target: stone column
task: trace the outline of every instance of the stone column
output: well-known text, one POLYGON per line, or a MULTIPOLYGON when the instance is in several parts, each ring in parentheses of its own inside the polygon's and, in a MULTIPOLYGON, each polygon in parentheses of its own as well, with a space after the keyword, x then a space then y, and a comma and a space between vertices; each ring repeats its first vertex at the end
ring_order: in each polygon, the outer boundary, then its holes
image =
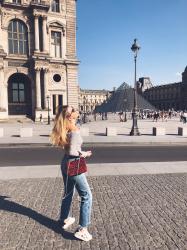
POLYGON ((58 95, 56 95, 56 104, 55 109, 56 107, 56 111, 57 113, 57 109, 59 106, 59 102, 58 95))
POLYGON ((42 28, 43 38, 43 52, 47 52, 47 32, 46 28, 47 24, 47 17, 45 16, 43 16, 42 28))
POLYGON ((35 26, 34 24, 35 34, 35 51, 39 51, 39 16, 37 15, 34 16, 34 20, 35 26))
POLYGON ((35 80, 36 88, 36 109, 39 109, 40 111, 41 107, 41 89, 40 78, 40 74, 41 70, 40 68, 36 68, 35 70, 36 74, 35 80))
MULTIPOLYGON (((4 92, 7 91, 4 84, 4 77, 3 66, 0 66, 0 111, 6 110, 5 109, 4 104, 5 106, 4 100, 4 96, 6 96, 8 95, 4 92)), ((8 103, 8 100, 7 101, 8 103)))
POLYGON ((44 70, 44 109, 47 109, 48 107, 47 101, 48 89, 48 74, 49 70, 50 69, 46 68, 44 70))

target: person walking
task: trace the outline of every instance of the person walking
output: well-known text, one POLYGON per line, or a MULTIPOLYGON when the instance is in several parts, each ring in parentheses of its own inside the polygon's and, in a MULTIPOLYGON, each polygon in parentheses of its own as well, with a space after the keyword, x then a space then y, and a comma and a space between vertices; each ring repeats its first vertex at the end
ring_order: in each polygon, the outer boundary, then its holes
POLYGON ((62 200, 61 209, 60 215, 58 223, 64 229, 66 229, 75 222, 75 218, 71 214, 70 210, 73 197, 75 188, 76 189, 81 199, 80 207, 79 224, 78 228, 73 236, 84 241, 88 241, 92 239, 92 235, 88 231, 88 227, 90 223, 91 216, 92 202, 92 195, 85 173, 73 176, 67 176, 67 169, 69 160, 76 159, 80 157, 90 157, 93 153, 90 151, 82 151, 81 146, 83 142, 79 129, 76 125, 76 121, 78 117, 79 113, 72 107, 66 106, 57 114, 54 122, 54 126, 51 135, 51 141, 53 145, 58 146, 64 148, 65 152, 64 158, 62 159, 61 168, 64 184, 64 196, 62 200))

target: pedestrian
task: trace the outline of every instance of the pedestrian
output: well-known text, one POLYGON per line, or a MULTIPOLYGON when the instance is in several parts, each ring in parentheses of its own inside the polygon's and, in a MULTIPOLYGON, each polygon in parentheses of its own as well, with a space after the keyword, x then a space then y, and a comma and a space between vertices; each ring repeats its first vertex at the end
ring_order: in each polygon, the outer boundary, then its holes
POLYGON ((168 114, 169 119, 173 118, 172 117, 172 111, 170 110, 169 109, 168 114))
POLYGON ((185 110, 183 113, 183 123, 186 124, 187 122, 187 112, 185 110))
POLYGON ((76 189, 81 199, 80 208, 79 225, 74 235, 75 237, 84 241, 88 241, 92 239, 92 235, 89 233, 87 228, 90 223, 91 212, 92 204, 92 195, 85 173, 83 173, 74 176, 70 176, 67 174, 68 164, 70 161, 78 159, 80 157, 90 157, 93 153, 90 151, 82 151, 81 146, 83 142, 79 129, 76 125, 76 121, 79 115, 77 111, 75 111, 73 107, 65 106, 61 112, 57 114, 54 122, 54 126, 51 135, 51 141, 53 145, 59 146, 63 148, 65 152, 64 158, 62 159, 61 168, 64 184, 64 196, 62 200, 60 216, 58 221, 60 226, 64 229, 66 229, 75 222, 75 218, 71 214, 70 210, 73 196, 76 189))
POLYGON ((124 121, 123 116, 123 112, 122 111, 118 113, 119 115, 120 122, 123 122, 124 121))
POLYGON ((43 118, 41 113, 39 119, 40 119, 40 123, 43 124, 43 118))
POLYGON ((98 120, 97 119, 97 114, 98 113, 94 112, 94 121, 98 120))
POLYGON ((168 114, 166 110, 164 113, 164 119, 167 123, 168 119, 168 114))
POLYGON ((153 122, 156 121, 157 122, 159 116, 158 112, 155 111, 153 115, 153 122))

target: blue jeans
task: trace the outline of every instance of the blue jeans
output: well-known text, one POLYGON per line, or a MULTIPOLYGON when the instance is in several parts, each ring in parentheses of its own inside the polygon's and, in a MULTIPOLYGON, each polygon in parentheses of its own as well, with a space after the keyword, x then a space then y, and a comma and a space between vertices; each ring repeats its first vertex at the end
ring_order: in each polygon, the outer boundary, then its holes
POLYGON ((87 181, 86 176, 84 173, 76 176, 67 176, 64 172, 64 167, 68 160, 68 155, 67 157, 66 155, 62 161, 61 168, 63 177, 64 185, 64 196, 62 201, 60 217, 60 221, 63 225, 65 219, 69 217, 70 215, 70 211, 74 190, 76 189, 81 199, 80 209, 79 224, 82 227, 87 227, 90 223, 91 214, 92 200, 92 194, 89 185, 87 181))

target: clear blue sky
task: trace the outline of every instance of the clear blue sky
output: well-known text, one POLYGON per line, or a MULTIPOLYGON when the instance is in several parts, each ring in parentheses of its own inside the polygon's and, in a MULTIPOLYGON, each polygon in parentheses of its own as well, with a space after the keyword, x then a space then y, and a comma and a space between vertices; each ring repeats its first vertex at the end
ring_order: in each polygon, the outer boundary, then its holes
POLYGON ((181 77, 180 73, 183 72, 187 64, 187 0, 77 0, 77 54, 80 61, 79 72, 79 83, 81 88, 92 89, 107 89, 111 90, 113 87, 117 87, 124 81, 132 85, 134 81, 134 67, 133 54, 130 48, 133 42, 134 38, 138 39, 141 49, 138 55, 137 68, 137 77, 149 76, 154 85, 181 81, 181 77))

